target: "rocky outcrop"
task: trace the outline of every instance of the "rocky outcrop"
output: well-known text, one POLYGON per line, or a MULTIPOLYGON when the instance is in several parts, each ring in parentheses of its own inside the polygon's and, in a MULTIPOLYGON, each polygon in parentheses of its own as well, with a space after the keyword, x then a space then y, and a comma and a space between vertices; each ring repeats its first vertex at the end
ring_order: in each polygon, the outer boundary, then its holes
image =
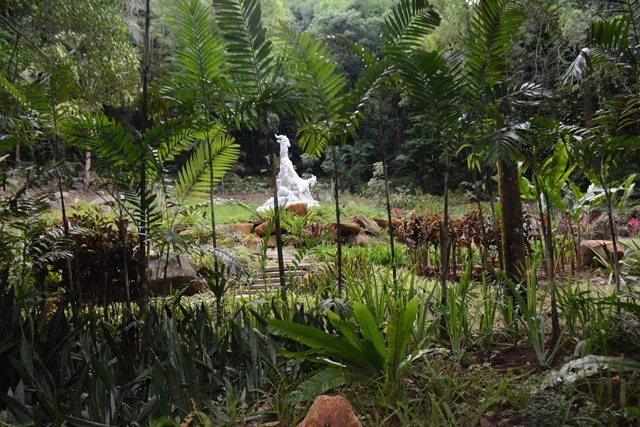
POLYGON ((361 423, 358 419, 352 408, 343 396, 332 396, 320 395, 315 399, 304 420, 297 427, 324 427, 328 426, 335 427, 362 427, 361 423))

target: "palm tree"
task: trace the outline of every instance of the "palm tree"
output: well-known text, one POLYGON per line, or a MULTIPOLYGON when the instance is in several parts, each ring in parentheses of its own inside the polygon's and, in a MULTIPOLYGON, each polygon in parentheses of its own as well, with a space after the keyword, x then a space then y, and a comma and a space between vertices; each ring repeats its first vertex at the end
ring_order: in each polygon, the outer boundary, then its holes
MULTIPOLYGON (((447 60, 440 52, 430 52, 420 49, 420 38, 407 37, 395 34, 393 20, 401 20, 402 14, 394 14, 393 18, 388 20, 388 26, 392 41, 384 49, 399 76, 404 93, 413 103, 419 112, 419 120, 423 128, 430 134, 433 141, 442 148, 445 166, 444 187, 444 202, 443 223, 440 230, 441 250, 441 302, 445 307, 447 291, 447 280, 449 273, 449 205, 448 201, 449 189, 449 172, 452 158, 455 154, 459 142, 458 131, 461 114, 461 90, 459 70, 459 62, 447 60)), ((426 34, 439 23, 439 17, 429 8, 425 8, 425 24, 421 33, 426 34)), ((447 335, 444 325, 441 330, 443 337, 447 335)))
POLYGON ((528 144, 526 128, 517 123, 514 108, 516 98, 539 96, 540 89, 532 84, 526 83, 512 87, 506 85, 508 65, 506 55, 524 21, 524 16, 513 0, 480 0, 475 5, 468 38, 466 42, 465 69, 466 78, 465 85, 467 104, 469 108, 469 117, 473 119, 484 135, 477 147, 485 156, 487 163, 497 163, 502 215, 501 225, 503 262, 507 278, 518 284, 524 276, 526 260, 524 236, 522 232, 523 216, 520 192, 520 181, 517 161, 521 158, 521 154, 528 144))
POLYGON ((591 23, 587 35, 586 45, 573 62, 565 74, 564 81, 571 86, 581 82, 583 78, 595 69, 602 68, 612 70, 620 90, 612 99, 608 99, 593 121, 587 124, 587 129, 575 128, 570 132, 578 137, 574 139, 574 153, 579 155, 578 161, 582 169, 593 182, 601 186, 605 194, 613 247, 614 274, 617 292, 620 292, 620 283, 615 225, 613 219, 613 197, 611 189, 616 178, 610 166, 636 153, 640 145, 637 133, 638 118, 640 111, 640 51, 636 48, 640 42, 640 0, 612 0, 607 2, 610 7, 601 18, 591 23))
MULTIPOLYGON (((277 113, 283 113, 292 109, 297 104, 296 93, 285 85, 281 77, 282 67, 282 59, 275 54, 273 42, 269 39, 267 29, 263 26, 260 0, 214 0, 214 6, 216 10, 217 24, 225 41, 226 57, 232 91, 232 105, 228 115, 236 126, 256 129, 261 141, 273 141, 272 134, 277 128, 277 113)), ((278 258, 282 298, 286 300, 286 287, 280 223, 280 209, 278 205, 277 186, 274 185, 274 210, 278 258)), ((275 184, 275 153, 273 153, 272 178, 275 184)), ((227 125, 232 126, 231 121, 227 119, 227 125)), ((266 145, 271 149, 273 142, 266 145)))

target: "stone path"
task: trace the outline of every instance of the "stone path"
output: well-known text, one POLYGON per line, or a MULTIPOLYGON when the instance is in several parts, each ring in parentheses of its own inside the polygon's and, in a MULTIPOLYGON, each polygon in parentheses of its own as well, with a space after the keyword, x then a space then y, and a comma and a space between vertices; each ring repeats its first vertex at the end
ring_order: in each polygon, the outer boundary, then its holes
MULTIPOLYGON (((259 272, 256 276, 256 280, 249 286, 251 291, 278 291, 280 286, 279 267, 277 266, 270 266, 266 268, 264 278, 259 272)), ((311 264, 303 261, 298 264, 296 269, 294 263, 295 259, 293 254, 283 253, 283 258, 285 270, 285 281, 289 281, 293 278, 306 276, 309 272, 311 264)), ((267 251, 267 260, 277 261, 277 251, 267 251)))

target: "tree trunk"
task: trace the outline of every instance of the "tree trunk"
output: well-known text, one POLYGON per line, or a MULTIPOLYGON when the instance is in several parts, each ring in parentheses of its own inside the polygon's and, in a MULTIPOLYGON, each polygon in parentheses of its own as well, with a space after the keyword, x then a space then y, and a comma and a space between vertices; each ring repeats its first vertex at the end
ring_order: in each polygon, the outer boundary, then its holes
MULTIPOLYGON (((525 276, 526 259, 524 233, 523 232, 523 214, 521 198, 518 167, 517 163, 508 164, 502 160, 499 160, 498 167, 499 193, 501 201, 501 205, 502 219, 501 223, 502 241, 502 250, 504 262, 504 270, 507 278, 516 284, 520 283, 525 276)), ((522 297, 526 302, 526 294, 522 297)))

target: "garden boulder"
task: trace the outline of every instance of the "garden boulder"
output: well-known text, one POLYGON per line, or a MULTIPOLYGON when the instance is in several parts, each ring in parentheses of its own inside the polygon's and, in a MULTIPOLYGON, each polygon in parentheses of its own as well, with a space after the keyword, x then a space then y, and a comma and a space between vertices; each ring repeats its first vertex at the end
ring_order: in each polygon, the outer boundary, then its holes
POLYGON ((291 212, 300 217, 303 217, 308 214, 308 207, 307 203, 301 202, 295 202, 297 203, 288 204, 290 205, 286 206, 285 210, 291 212))
POLYGON ((193 294, 206 291, 208 287, 205 281, 200 278, 193 264, 186 255, 170 252, 168 258, 166 254, 154 259, 150 259, 148 285, 151 292, 156 295, 168 295, 171 290, 176 291, 182 289, 185 285, 190 284, 186 294, 193 294), (166 281, 164 271, 166 265, 166 281))
POLYGON ((324 427, 328 426, 335 427, 362 427, 361 423, 358 419, 352 408, 343 396, 334 396, 320 395, 315 399, 304 420, 297 427, 324 427))
POLYGON ((221 227, 222 231, 235 235, 239 235, 246 236, 250 235, 254 229, 254 224, 250 222, 246 222, 244 223, 228 224, 221 227))
MULTIPOLYGON (((613 263, 613 242, 606 240, 582 240, 579 248, 580 260, 580 267, 596 267, 600 264, 595 254, 602 254, 606 256, 610 263, 613 263)), ((622 259, 624 255, 624 251, 618 243, 617 248, 618 261, 622 259)))
MULTIPOLYGON (((270 221, 266 221, 261 224, 255 227, 254 231, 258 236, 263 237, 265 236, 269 222, 270 221)), ((275 224, 272 224, 271 234, 275 233, 275 224)))
MULTIPOLYGON (((358 223, 352 222, 341 222, 340 226, 341 225, 340 229, 342 237, 346 237, 350 235, 355 235, 361 232, 361 227, 358 223)), ((337 223, 332 223, 328 226, 335 229, 337 227, 337 223)))
POLYGON ((375 236, 378 236, 380 231, 380 226, 373 220, 368 219, 365 215, 361 214, 357 214, 353 219, 353 221, 360 225, 368 233, 375 236))
POLYGON ((366 246, 372 243, 372 238, 369 236, 365 234, 360 233, 360 234, 351 235, 347 236, 346 241, 347 245, 352 246, 350 247, 359 246, 366 246))

